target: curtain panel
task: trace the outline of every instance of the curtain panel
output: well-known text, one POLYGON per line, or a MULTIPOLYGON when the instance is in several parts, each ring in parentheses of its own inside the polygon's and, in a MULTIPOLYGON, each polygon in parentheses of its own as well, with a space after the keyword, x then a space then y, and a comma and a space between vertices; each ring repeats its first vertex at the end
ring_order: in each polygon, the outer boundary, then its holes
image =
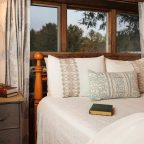
POLYGON ((144 2, 139 2, 138 7, 139 5, 139 24, 140 38, 140 43, 141 49, 142 57, 144 57, 144 2))
POLYGON ((5 79, 6 67, 6 55, 5 46, 5 42, 6 26, 6 13, 7 1, 1 0, 0 1, 0 83, 5 83, 5 79))
POLYGON ((29 100, 29 73, 30 51, 30 37, 29 26, 30 18, 29 14, 30 8, 30 0, 0 0, 0 82, 4 83, 5 82, 9 85, 10 85, 18 87, 18 91, 23 94, 25 100, 23 104, 21 109, 22 117, 22 144, 28 144, 29 139, 28 138, 28 131, 29 133, 28 124, 29 100))

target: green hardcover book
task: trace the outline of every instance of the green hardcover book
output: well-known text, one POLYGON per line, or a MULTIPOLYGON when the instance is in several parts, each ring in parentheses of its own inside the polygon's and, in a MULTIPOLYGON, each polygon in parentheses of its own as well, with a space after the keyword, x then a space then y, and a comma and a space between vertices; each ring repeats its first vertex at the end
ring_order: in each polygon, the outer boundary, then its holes
POLYGON ((89 114, 96 115, 110 116, 114 115, 113 114, 113 106, 112 105, 104 104, 93 104, 89 111, 89 114))

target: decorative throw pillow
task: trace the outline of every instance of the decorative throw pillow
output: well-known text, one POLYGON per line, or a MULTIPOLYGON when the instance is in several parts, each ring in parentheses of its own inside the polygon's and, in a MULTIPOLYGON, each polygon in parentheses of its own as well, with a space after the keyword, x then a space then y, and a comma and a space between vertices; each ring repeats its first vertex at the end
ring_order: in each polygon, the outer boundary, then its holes
POLYGON ((138 81, 138 85, 141 93, 144 93, 144 58, 138 60, 132 61, 128 61, 116 60, 112 60, 107 58, 105 59, 106 67, 106 71, 109 72, 122 72, 135 71, 137 73, 138 81))
POLYGON ((138 75, 138 82, 139 88, 141 93, 144 93, 144 58, 141 58, 141 59, 134 61, 129 61, 129 64, 130 62, 133 66, 135 71, 138 75))
POLYGON ((81 96, 88 96, 89 92, 88 87, 88 69, 92 70, 95 72, 105 72, 105 69, 104 56, 97 57, 93 58, 74 58, 60 59, 49 55, 46 63, 47 65, 48 84, 48 93, 54 97, 62 97, 81 96))
POLYGON ((89 83, 89 90, 90 94, 89 94, 92 100, 101 100, 106 99, 121 98, 138 97, 140 96, 139 89, 138 90, 137 76, 135 72, 128 72, 110 73, 96 73, 90 70, 88 71, 89 83))

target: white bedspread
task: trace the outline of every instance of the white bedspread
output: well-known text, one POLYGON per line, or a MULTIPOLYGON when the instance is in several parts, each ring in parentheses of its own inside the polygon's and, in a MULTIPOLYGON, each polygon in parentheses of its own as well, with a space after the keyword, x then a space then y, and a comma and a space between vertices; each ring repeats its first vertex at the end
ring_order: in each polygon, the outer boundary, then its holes
POLYGON ((38 107, 38 131, 37 144, 87 144, 90 140, 91 139, 95 137, 97 133, 105 127, 119 119, 128 115, 139 112, 144 112, 144 97, 138 98, 118 99, 108 100, 98 101, 97 103, 111 104, 115 107, 115 112, 113 116, 107 116, 89 115, 89 112, 88 114, 90 108, 93 103, 89 98, 83 97, 61 98, 56 98, 50 97, 46 96, 48 97, 43 98, 38 107))
POLYGON ((90 140, 89 144, 144 144, 144 113, 137 113, 123 118, 106 127, 99 132, 98 132, 94 138, 95 139, 90 140))

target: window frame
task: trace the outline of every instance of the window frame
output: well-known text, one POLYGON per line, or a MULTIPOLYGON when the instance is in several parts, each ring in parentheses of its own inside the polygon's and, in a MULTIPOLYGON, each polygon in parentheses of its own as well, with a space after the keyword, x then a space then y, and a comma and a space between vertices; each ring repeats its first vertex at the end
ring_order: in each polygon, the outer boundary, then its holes
MULTIPOLYGON (((58 24, 60 28, 59 33, 58 42, 60 47, 59 47, 58 51, 61 52, 66 52, 67 50, 67 10, 70 9, 88 10, 94 11, 98 11, 107 12, 108 14, 107 19, 108 17, 108 24, 107 22, 108 30, 108 48, 105 49, 109 49, 105 52, 116 53, 117 53, 116 40, 117 18, 117 14, 120 13, 133 14, 137 15, 138 13, 138 11, 136 9, 128 11, 126 8, 126 10, 122 10, 111 8, 102 8, 89 6, 73 4, 60 3, 56 2, 48 2, 41 0, 32 0, 31 5, 38 5, 36 6, 45 5, 51 7, 59 7, 58 14, 59 12, 59 16, 58 24)), ((125 6, 125 3, 122 5, 125 6)))

